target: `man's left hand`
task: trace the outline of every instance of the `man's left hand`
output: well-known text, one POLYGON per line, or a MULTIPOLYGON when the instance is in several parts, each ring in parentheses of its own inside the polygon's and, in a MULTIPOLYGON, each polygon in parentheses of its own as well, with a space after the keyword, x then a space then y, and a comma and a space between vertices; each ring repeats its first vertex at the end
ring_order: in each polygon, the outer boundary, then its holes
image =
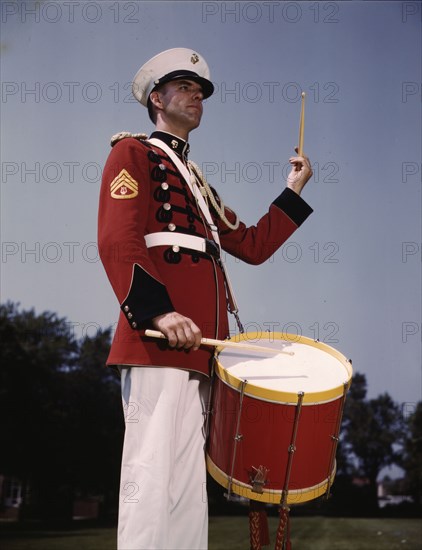
MULTIPOLYGON (((289 161, 293 167, 287 179, 287 187, 291 189, 299 195, 309 179, 312 177, 313 173, 310 162, 308 157, 304 156, 296 156, 290 158, 289 161)), ((296 147, 296 153, 298 150, 296 147)))

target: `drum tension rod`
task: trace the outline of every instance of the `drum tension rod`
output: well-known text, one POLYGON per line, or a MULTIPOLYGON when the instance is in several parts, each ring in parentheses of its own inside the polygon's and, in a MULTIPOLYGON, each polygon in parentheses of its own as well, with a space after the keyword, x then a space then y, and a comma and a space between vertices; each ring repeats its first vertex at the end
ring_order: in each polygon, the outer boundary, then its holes
POLYGON ((327 476, 327 489, 325 499, 328 500, 331 495, 332 477, 332 473, 335 461, 336 453, 339 440, 339 436, 341 425, 344 408, 345 404, 346 396, 349 386, 347 381, 343 383, 343 394, 341 398, 341 402, 339 412, 335 429, 335 433, 331 435, 333 443, 327 476))
POLYGON ((216 357, 214 356, 213 358, 210 375, 211 382, 209 388, 208 397, 208 401, 206 404, 206 410, 202 414, 204 417, 204 432, 207 439, 209 434, 210 418, 214 413, 214 410, 212 406, 212 400, 214 384, 214 379, 215 365, 216 357))
POLYGON ((236 433, 234 437, 234 445, 232 458, 231 471, 229 479, 228 490, 225 495, 227 500, 231 500, 232 490, 232 486, 234 471, 237 447, 238 442, 243 439, 243 435, 239 433, 240 427, 240 423, 241 415, 243 404, 244 391, 248 382, 246 379, 241 381, 241 384, 238 415, 236 425, 236 433))
POLYGON ((299 391, 297 395, 298 395, 298 401, 296 407, 294 422, 292 433, 291 441, 288 449, 288 453, 289 453, 284 486, 282 492, 280 504, 282 509, 288 509, 287 504, 287 498, 288 494, 290 477, 293 461, 293 457, 296 450, 296 441, 300 415, 304 396, 305 395, 303 391, 299 391))

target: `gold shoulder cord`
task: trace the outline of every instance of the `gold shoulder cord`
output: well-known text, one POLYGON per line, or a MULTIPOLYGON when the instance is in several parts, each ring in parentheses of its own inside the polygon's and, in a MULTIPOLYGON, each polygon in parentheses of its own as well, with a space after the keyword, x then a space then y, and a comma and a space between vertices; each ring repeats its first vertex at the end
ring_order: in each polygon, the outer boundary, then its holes
MULTIPOLYGON (((213 192, 197 164, 192 161, 188 160, 188 166, 195 176, 201 194, 205 199, 208 198, 220 218, 230 229, 235 230, 239 227, 239 218, 236 213, 234 213, 236 217, 234 224, 229 221, 225 215, 224 210, 224 203, 219 196, 221 207, 217 202, 213 192)), ((237 324, 239 329, 240 333, 244 333, 244 328, 240 320, 238 313, 238 308, 231 283, 224 265, 223 259, 221 257, 218 261, 224 277, 226 293, 227 307, 229 312, 234 315, 237 324)))
MULTIPOLYGON (((240 220, 235 212, 236 219, 233 224, 228 220, 225 214, 224 204, 221 198, 219 196, 221 207, 217 202, 214 195, 199 166, 189 159, 188 164, 194 173, 200 188, 201 193, 204 197, 208 197, 213 207, 224 224, 232 230, 236 230, 239 226, 240 220)), ((139 133, 134 134, 130 132, 123 131, 112 136, 111 141, 111 145, 114 146, 120 140, 130 137, 143 141, 148 138, 147 134, 139 133)))
POLYGON ((228 220, 225 214, 224 208, 224 204, 221 198, 220 199, 221 207, 217 202, 213 193, 200 168, 194 161, 188 160, 188 164, 194 173, 200 186, 201 193, 204 197, 208 197, 213 207, 222 221, 224 222, 226 226, 235 231, 239 226, 240 220, 235 212, 236 219, 233 224, 228 220))

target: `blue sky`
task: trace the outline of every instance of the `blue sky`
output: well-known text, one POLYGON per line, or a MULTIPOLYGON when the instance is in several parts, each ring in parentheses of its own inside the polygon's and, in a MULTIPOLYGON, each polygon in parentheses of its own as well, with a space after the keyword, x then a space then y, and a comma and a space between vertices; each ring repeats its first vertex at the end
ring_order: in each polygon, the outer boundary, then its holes
POLYGON ((235 288, 243 323, 252 330, 271 327, 321 339, 353 359, 354 369, 367 375, 370 397, 388 391, 408 415, 421 397, 421 10, 420 2, 106 2, 2 2, 1 97, 2 236, 1 297, 39 311, 50 310, 68 318, 79 336, 116 322, 119 307, 101 266, 95 245, 100 172, 109 152, 109 137, 120 130, 152 132, 145 108, 130 99, 129 83, 140 66, 157 52, 174 47, 190 47, 206 57, 217 92, 206 103, 201 127, 191 134, 191 158, 202 166, 209 180, 246 223, 254 224, 284 187, 286 165, 297 142, 301 90, 307 93, 305 136, 305 150, 314 165, 314 175, 302 195, 316 211, 284 247, 262 266, 250 267, 227 257, 227 264, 235 288))

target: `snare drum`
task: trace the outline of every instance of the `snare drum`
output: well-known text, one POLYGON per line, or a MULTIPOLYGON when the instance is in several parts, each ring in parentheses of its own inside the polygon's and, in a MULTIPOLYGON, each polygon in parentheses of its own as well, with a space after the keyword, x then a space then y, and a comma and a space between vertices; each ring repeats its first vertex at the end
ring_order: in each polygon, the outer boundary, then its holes
POLYGON ((277 333, 249 333, 236 336, 232 341, 245 341, 280 350, 278 354, 255 352, 230 348, 217 350, 207 451, 207 468, 212 477, 232 493, 254 500, 276 504, 283 502, 290 504, 309 501, 328 492, 335 476, 335 455, 346 393, 351 383, 352 370, 351 362, 333 348, 323 343, 301 336, 277 333))

